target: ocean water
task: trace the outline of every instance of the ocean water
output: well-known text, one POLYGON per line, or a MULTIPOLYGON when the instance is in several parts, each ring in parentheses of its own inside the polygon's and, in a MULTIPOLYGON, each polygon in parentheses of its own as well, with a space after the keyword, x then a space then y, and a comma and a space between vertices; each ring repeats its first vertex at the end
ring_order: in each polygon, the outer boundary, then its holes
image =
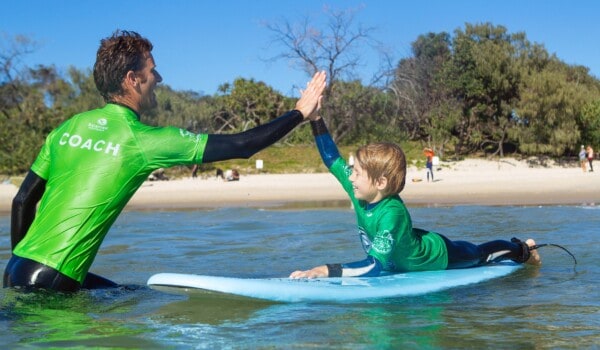
MULTIPOLYGON (((0 348, 83 348, 203 349, 240 348, 328 349, 487 349, 587 349, 600 347, 600 253, 600 206, 462 206, 410 208, 415 226, 435 230, 453 239, 464 239, 478 243, 493 239, 534 238, 539 243, 556 243, 564 246, 576 256, 578 264, 565 252, 555 247, 539 248, 544 264, 539 268, 527 267, 503 278, 419 296, 384 299, 353 303, 268 303, 246 299, 232 300, 215 297, 190 298, 150 290, 145 284, 150 275, 161 272, 173 272, 248 277, 287 276, 291 271, 326 263, 355 261, 364 257, 357 235, 352 211, 347 207, 308 207, 282 209, 226 208, 214 210, 147 212, 124 212, 106 238, 91 270, 124 285, 120 289, 84 291, 71 295, 48 293, 20 293, 11 289, 0 289, 0 348)), ((9 216, 0 216, 0 266, 3 270, 10 255, 9 216)))

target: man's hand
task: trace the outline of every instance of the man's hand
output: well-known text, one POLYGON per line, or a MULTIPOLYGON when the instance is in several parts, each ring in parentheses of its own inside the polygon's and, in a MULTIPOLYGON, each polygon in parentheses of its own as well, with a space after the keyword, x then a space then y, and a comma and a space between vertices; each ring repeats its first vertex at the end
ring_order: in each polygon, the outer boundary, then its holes
POLYGON ((317 105, 326 85, 326 74, 323 70, 315 74, 312 79, 307 85, 306 89, 301 91, 301 98, 297 101, 295 109, 301 112, 305 120, 311 117, 313 113, 317 110, 317 105))

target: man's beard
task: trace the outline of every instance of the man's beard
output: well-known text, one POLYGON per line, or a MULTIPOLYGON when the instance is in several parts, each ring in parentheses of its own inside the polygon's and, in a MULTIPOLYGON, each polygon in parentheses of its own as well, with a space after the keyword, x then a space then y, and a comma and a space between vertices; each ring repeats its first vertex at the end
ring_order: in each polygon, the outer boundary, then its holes
POLYGON ((144 99, 140 105, 140 112, 142 113, 150 111, 156 108, 158 104, 156 98, 154 91, 148 96, 148 97, 144 99))

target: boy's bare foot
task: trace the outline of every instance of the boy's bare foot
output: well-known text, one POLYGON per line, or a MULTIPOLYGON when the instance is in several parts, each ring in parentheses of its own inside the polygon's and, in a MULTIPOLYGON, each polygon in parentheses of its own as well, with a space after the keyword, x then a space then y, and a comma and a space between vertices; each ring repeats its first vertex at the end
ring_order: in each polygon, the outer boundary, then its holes
MULTIPOLYGON (((525 262, 526 264, 537 265, 541 265, 541 259, 537 249, 533 249, 535 250, 530 250, 530 255, 529 259, 525 262)), ((536 245, 535 241, 532 239, 527 239, 525 243, 530 247, 532 247, 536 245)))

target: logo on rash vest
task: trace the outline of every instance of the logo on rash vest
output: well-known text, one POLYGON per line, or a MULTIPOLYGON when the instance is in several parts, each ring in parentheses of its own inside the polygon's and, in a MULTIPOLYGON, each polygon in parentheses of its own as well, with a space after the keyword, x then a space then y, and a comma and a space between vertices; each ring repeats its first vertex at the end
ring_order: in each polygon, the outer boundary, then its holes
POLYGON ((90 123, 88 124, 88 128, 93 130, 100 131, 104 131, 108 130, 107 121, 107 119, 103 118, 101 118, 97 120, 96 123, 90 123))
POLYGON ((386 255, 391 253, 394 245, 394 240, 392 235, 387 229, 380 234, 377 235, 372 243, 372 248, 378 253, 386 255))
POLYGON ((369 238, 365 230, 361 227, 359 227, 359 238, 360 236, 362 246, 364 251, 368 254, 371 249, 372 245, 372 243, 369 238))
POLYGON ((61 137, 59 141, 59 145, 72 147, 90 151, 99 152, 115 156, 117 156, 120 148, 120 144, 113 144, 112 142, 104 140, 95 140, 91 138, 84 139, 81 135, 76 134, 72 135, 68 133, 64 133, 61 137))
POLYGON ((200 134, 196 134, 189 131, 183 129, 179 129, 180 133, 181 136, 189 138, 195 141, 197 141, 199 140, 201 136, 200 134))

